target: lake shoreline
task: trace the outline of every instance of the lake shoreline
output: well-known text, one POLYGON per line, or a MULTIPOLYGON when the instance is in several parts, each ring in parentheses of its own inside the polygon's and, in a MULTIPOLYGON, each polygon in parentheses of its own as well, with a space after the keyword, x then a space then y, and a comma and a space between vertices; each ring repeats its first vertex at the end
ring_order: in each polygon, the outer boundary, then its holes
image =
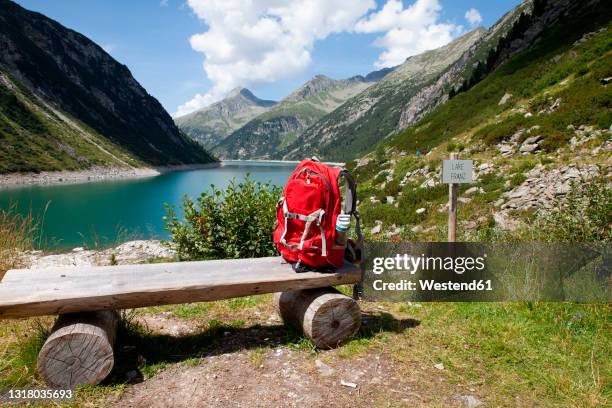
POLYGON ((33 172, 0 174, 0 189, 6 189, 30 186, 40 186, 64 184, 75 184, 107 180, 136 179, 141 178, 154 177, 164 173, 212 168, 216 168, 222 165, 219 161, 213 163, 176 165, 168 166, 146 167, 132 168, 96 166, 89 169, 72 171, 45 171, 37 173, 33 172))

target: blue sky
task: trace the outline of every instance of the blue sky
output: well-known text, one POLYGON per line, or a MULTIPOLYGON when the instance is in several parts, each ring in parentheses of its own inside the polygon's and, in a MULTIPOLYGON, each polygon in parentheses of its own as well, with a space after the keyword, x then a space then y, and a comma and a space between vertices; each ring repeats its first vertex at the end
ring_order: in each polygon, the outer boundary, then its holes
POLYGON ((220 98, 231 86, 246 85, 260 98, 278 100, 318 73, 335 78, 343 78, 366 73, 404 58, 425 48, 441 44, 479 25, 489 27, 503 14, 522 1, 518 0, 418 0, 420 6, 427 6, 429 10, 407 12, 415 0, 376 0, 376 8, 371 7, 373 0, 353 0, 354 8, 346 11, 347 1, 340 1, 343 7, 336 6, 329 0, 320 3, 324 7, 333 7, 319 12, 328 16, 337 12, 333 27, 322 17, 316 16, 317 8, 308 16, 290 3, 302 4, 293 0, 287 0, 287 10, 275 11, 241 10, 244 3, 236 2, 243 14, 237 22, 254 21, 261 23, 269 14, 274 15, 260 31, 239 30, 227 23, 226 9, 231 1, 225 0, 163 0, 78 0, 15 0, 27 9, 40 12, 85 35, 100 45, 119 61, 127 65, 137 80, 172 114, 182 105, 185 112, 220 98), (261 60, 257 50, 258 42, 244 45, 259 35, 263 36, 261 53, 269 52, 277 59, 261 60), (471 24, 465 16, 469 9, 477 10, 483 21, 471 24), (277 35, 275 23, 282 24, 284 19, 291 33, 277 35), (395 2, 395 15, 380 12, 387 3, 395 2), (414 33, 413 42, 403 40, 414 33), (209 62, 208 73, 203 66, 205 60, 209 62), (196 34, 200 35, 196 41, 189 41, 196 34), (226 48, 233 50, 229 55, 226 48))

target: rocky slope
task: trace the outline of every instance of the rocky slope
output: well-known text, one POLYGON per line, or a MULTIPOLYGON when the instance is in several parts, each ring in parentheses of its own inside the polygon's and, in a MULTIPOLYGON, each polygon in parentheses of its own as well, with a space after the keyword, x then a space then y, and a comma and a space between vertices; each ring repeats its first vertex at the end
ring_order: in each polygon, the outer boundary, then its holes
POLYGON ((117 62, 100 47, 84 36, 38 13, 31 12, 8 0, 0 0, 0 172, 78 169, 88 168, 94 165, 127 166, 160 165, 174 165, 190 163, 205 163, 214 160, 202 148, 181 133, 158 101, 147 93, 133 77, 127 67, 117 62))
POLYGON ((426 84, 438 76, 451 64, 461 57, 467 49, 484 35, 485 30, 480 28, 466 34, 443 47, 408 58, 405 62, 375 85, 358 94, 311 126, 294 142, 281 153, 286 159, 298 159, 315 154, 326 159, 342 160, 352 158, 369 150, 371 146, 388 135, 396 129, 403 104, 426 84))
MULTIPOLYGON (((582 218, 586 230, 591 216, 609 220, 609 205, 612 174, 612 113, 609 106, 609 87, 612 82, 610 10, 603 1, 583 3, 551 1, 539 4, 542 9, 518 32, 497 51, 498 55, 511 55, 506 61, 494 67, 488 75, 387 140, 373 152, 349 164, 360 184, 360 209, 372 235, 381 239, 399 237, 421 240, 439 240, 445 237, 448 187, 440 182, 441 160, 447 158, 450 151, 459 151, 461 158, 474 160, 475 180, 474 185, 460 185, 460 232, 461 240, 490 240, 497 230, 514 230, 516 234, 533 234, 529 227, 545 220, 571 200, 581 200, 582 194, 601 194, 596 198, 585 196, 591 212, 582 214, 577 206, 561 216, 582 218), (517 44, 525 45, 522 51, 516 51, 517 44), (508 53, 506 47, 517 52, 508 53)), ((538 237, 537 239, 573 239, 568 236, 538 237)))
POLYGON ((436 107, 448 101, 450 91, 460 87, 472 74, 478 61, 486 57, 492 49, 495 49, 500 38, 504 36, 509 32, 522 14, 531 12, 532 5, 531 1, 526 1, 502 16, 478 41, 471 45, 461 57, 449 67, 439 77, 417 92, 403 104, 396 130, 401 130, 416 122, 436 107))
POLYGON ((229 135, 255 117, 267 111, 274 106, 276 102, 257 98, 251 91, 245 88, 236 88, 224 99, 211 105, 184 116, 175 118, 175 123, 190 137, 209 149, 220 143, 229 135))
POLYGON ((303 130, 356 94, 367 88, 389 71, 372 73, 365 77, 358 76, 343 80, 335 80, 322 75, 318 75, 300 87, 267 112, 253 119, 227 137, 227 139, 217 146, 213 151, 221 157, 238 159, 251 158, 264 158, 277 157, 279 151, 297 138, 303 130))

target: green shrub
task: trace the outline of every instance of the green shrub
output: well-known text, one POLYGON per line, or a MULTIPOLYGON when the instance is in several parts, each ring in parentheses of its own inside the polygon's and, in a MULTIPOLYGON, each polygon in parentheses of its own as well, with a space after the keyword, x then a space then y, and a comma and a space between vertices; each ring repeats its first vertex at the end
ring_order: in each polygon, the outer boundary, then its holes
POLYGON ((398 181, 394 179, 387 183, 386 184, 384 190, 384 195, 387 196, 396 196, 401 189, 401 188, 398 181))
POLYGON ((522 115, 516 114, 509 117, 505 120, 499 123, 493 123, 485 126, 476 132, 474 136, 475 140, 483 140, 486 145, 493 145, 499 143, 503 140, 508 139, 519 129, 528 127, 531 123, 530 120, 525 118, 522 115))
POLYGON ((520 173, 516 173, 510 180, 512 187, 516 187, 520 185, 525 181, 527 177, 520 173))
POLYGON ((179 220, 173 206, 166 205, 167 216, 163 218, 167 229, 171 234, 171 241, 167 244, 177 251, 179 258, 185 260, 260 257, 275 255, 275 249, 271 238, 276 218, 276 205, 282 193, 281 189, 268 183, 264 184, 253 180, 248 175, 244 182, 237 183, 234 179, 224 191, 216 189, 213 184, 210 190, 201 194, 196 203, 190 197, 184 197, 182 204, 185 220, 179 220))
POLYGON ((523 160, 513 165, 512 170, 511 168, 510 173, 514 174, 517 173, 524 173, 534 168, 536 164, 535 160, 529 158, 524 160, 523 160))
POLYGON ((451 142, 449 142, 446 147, 446 151, 449 152, 453 152, 457 150, 457 145, 455 143, 451 142))

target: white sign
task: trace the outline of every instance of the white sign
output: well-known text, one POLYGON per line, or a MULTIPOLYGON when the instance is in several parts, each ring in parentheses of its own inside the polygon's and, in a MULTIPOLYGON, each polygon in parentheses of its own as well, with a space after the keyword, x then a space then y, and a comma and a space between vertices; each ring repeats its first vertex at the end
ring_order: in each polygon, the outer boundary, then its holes
POLYGON ((473 160, 443 160, 443 167, 442 182, 446 184, 473 183, 473 160))

